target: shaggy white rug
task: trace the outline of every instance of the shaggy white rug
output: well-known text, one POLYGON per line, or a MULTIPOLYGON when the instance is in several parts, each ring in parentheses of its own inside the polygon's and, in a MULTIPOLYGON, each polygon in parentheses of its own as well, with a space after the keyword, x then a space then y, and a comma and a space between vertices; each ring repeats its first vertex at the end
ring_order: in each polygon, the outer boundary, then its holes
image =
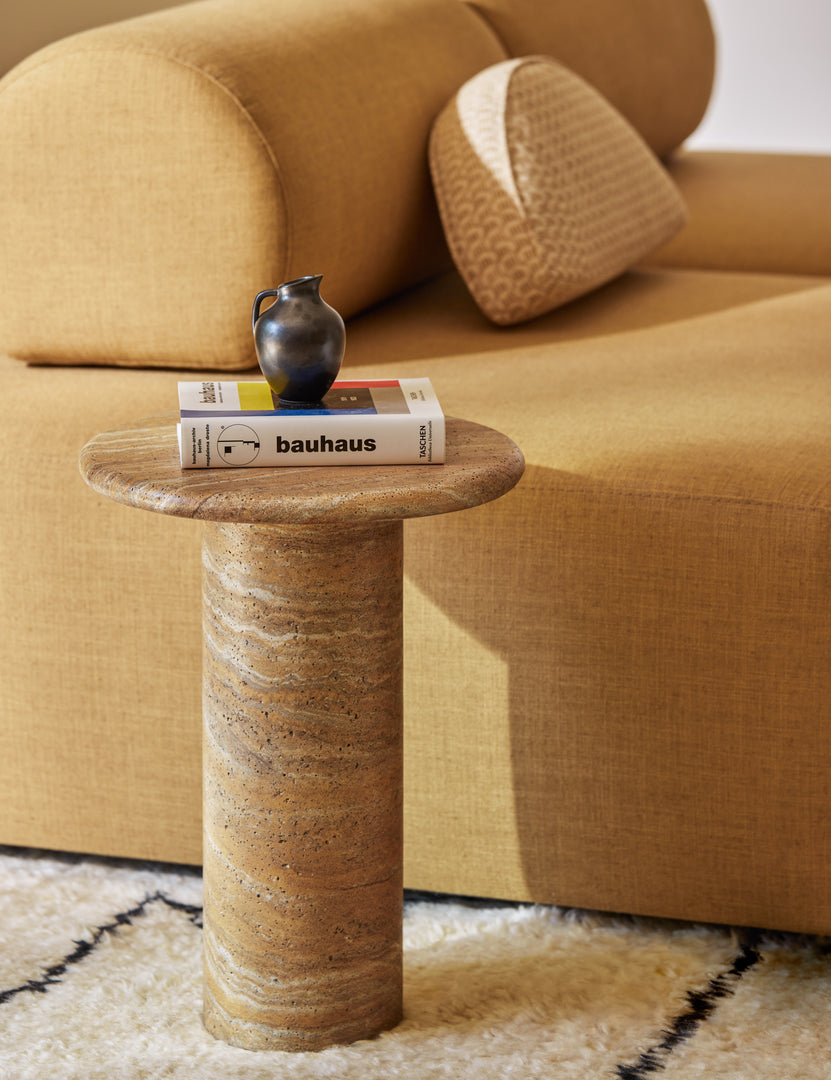
POLYGON ((526 905, 505 905, 408 895, 405 910, 405 1019, 399 1027, 375 1039, 311 1054, 255 1053, 226 1046, 209 1036, 201 1026, 201 879, 195 871, 160 866, 0 848, 0 1076, 5 1080, 158 1080, 323 1080, 440 1080, 534 1080, 650 1080, 658 1075, 671 1080, 827 1080, 831 1075, 831 950, 823 940, 782 935, 739 934, 726 929, 620 917, 526 905))

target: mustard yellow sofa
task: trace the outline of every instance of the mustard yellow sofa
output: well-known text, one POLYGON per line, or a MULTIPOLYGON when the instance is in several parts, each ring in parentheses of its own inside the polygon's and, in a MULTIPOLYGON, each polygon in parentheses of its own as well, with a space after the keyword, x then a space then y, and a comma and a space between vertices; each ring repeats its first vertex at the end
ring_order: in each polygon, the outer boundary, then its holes
POLYGON ((37 51, 0 82, 0 383, 4 408, 0 574, 0 843, 197 863, 200 856, 200 526, 128 509, 92 494, 78 474, 78 451, 90 436, 133 418, 175 411, 178 378, 244 376, 255 363, 249 313, 256 292, 305 273, 323 273, 323 296, 346 317, 349 377, 430 376, 447 412, 502 429, 523 448, 528 470, 516 490, 497 503, 458 515, 406 523, 405 884, 413 888, 827 933, 831 918, 831 158, 684 151, 709 102, 716 52, 704 0, 206 0, 92 30, 37 51), (467 79, 497 63, 531 54, 550 56, 585 79, 641 134, 685 199, 689 222, 675 237, 610 281, 532 320, 498 328, 483 315, 451 261, 431 183, 427 142, 435 119, 467 79))

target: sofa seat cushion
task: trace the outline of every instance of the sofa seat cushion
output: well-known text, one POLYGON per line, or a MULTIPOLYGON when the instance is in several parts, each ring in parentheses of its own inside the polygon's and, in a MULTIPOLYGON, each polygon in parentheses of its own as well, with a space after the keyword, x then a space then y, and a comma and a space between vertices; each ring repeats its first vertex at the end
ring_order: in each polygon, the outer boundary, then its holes
MULTIPOLYGON (((831 927, 829 786, 831 705, 831 377, 827 345, 831 329, 831 287, 826 286, 660 326, 607 335, 404 365, 431 373, 445 408, 506 430, 522 447, 529 467, 521 484, 499 507, 412 526, 407 533, 408 635, 408 879, 461 893, 511 895, 521 879, 524 898, 614 910, 825 932, 831 927), (451 833, 459 842, 456 865, 437 875, 434 861, 451 833)), ((369 369, 379 374, 399 367, 390 363, 369 369)))
MULTIPOLYGON (((458 273, 449 271, 347 322, 345 367, 377 363, 392 366, 404 361, 449 358, 452 363, 469 361, 469 382, 475 382, 477 367, 490 356, 531 346, 552 346, 634 331, 742 307, 755 302, 823 287, 826 280, 810 276, 718 272, 642 267, 628 272, 595 292, 530 321, 510 327, 498 328, 482 314, 458 273)), ((442 368, 430 369, 440 376, 442 368)))
MULTIPOLYGON (((528 462, 558 470, 558 484, 581 483, 608 485, 657 497, 737 498, 766 503, 781 501, 823 507, 831 495, 831 470, 820 453, 831 441, 831 368, 820 327, 831 318, 831 283, 809 278, 810 286, 801 290, 693 316, 689 314, 655 325, 530 343, 512 330, 497 332, 499 349, 393 361, 388 337, 384 362, 372 363, 373 349, 352 357, 348 376, 392 377, 398 370, 412 376, 419 370, 430 376, 446 412, 500 428, 520 444, 528 462), (803 455, 817 490, 789 489, 785 479, 801 475, 803 455)), ((714 287, 730 279, 730 275, 717 275, 714 287)), ((678 275, 686 283, 695 275, 678 275)))
POLYGON ((531 319, 607 282, 672 237, 685 222, 685 210, 680 195, 661 164, 633 127, 588 83, 552 59, 536 56, 496 64, 468 80, 438 116, 430 136, 430 164, 441 218, 454 261, 484 313, 500 326, 531 319))
MULTIPOLYGON (((810 288, 720 311, 728 276, 717 275, 710 295, 693 274, 679 276, 675 316, 656 326, 619 325, 591 299, 600 333, 575 332, 544 342, 489 326, 461 290, 455 309, 474 313, 467 349, 452 355, 443 323, 425 324, 423 356, 417 350, 418 321, 411 313, 396 333, 379 310, 376 339, 353 322, 353 376, 429 375, 448 411, 498 427, 520 442, 529 470, 516 490, 492 506, 406 525, 406 881, 410 887, 830 933, 831 929, 827 735, 831 706, 830 373, 831 287, 810 288), (691 291, 700 310, 681 311, 691 291)), ((0 475, 0 498, 14 527, 4 530, 0 579, 8 632, 0 660, 4 751, 0 758, 0 813, 4 842, 193 862, 200 860, 200 577, 198 524, 134 511, 93 494, 78 475, 77 453, 89 436, 131 418, 170 411, 179 372, 30 367, 5 359, 0 366, 8 408, 7 445, 31 447, 0 475)), ((609 287, 622 315, 634 305, 639 276, 609 287)))

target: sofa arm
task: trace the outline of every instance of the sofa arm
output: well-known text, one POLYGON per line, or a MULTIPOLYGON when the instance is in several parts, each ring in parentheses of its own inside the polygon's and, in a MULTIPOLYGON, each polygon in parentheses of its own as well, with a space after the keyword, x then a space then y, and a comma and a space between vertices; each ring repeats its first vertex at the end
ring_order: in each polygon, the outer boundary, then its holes
POLYGON ((669 164, 689 208, 689 225, 650 259, 649 264, 678 267, 825 276, 831 274, 831 214, 828 207, 831 196, 831 156, 758 153, 683 151, 669 164))
POLYGON ((490 30, 467 7, 444 0, 398 0, 391 4, 349 0, 206 0, 90 31, 48 47, 18 66, 0 84, 0 296, 0 349, 21 359, 50 362, 240 369, 256 364, 250 329, 250 307, 258 290, 306 273, 322 273, 324 297, 346 316, 444 268, 448 258, 432 196, 425 145, 433 118, 468 76, 505 56, 490 30))

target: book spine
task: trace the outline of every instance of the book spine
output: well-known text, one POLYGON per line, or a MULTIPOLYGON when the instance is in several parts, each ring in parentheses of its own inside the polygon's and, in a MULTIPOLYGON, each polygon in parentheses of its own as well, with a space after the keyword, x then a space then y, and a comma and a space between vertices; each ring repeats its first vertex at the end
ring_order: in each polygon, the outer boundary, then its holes
POLYGON ((223 416, 181 417, 178 432, 181 464, 184 469, 221 467, 330 466, 406 464, 438 464, 444 462, 444 416, 440 415, 382 415, 365 416, 223 416))

